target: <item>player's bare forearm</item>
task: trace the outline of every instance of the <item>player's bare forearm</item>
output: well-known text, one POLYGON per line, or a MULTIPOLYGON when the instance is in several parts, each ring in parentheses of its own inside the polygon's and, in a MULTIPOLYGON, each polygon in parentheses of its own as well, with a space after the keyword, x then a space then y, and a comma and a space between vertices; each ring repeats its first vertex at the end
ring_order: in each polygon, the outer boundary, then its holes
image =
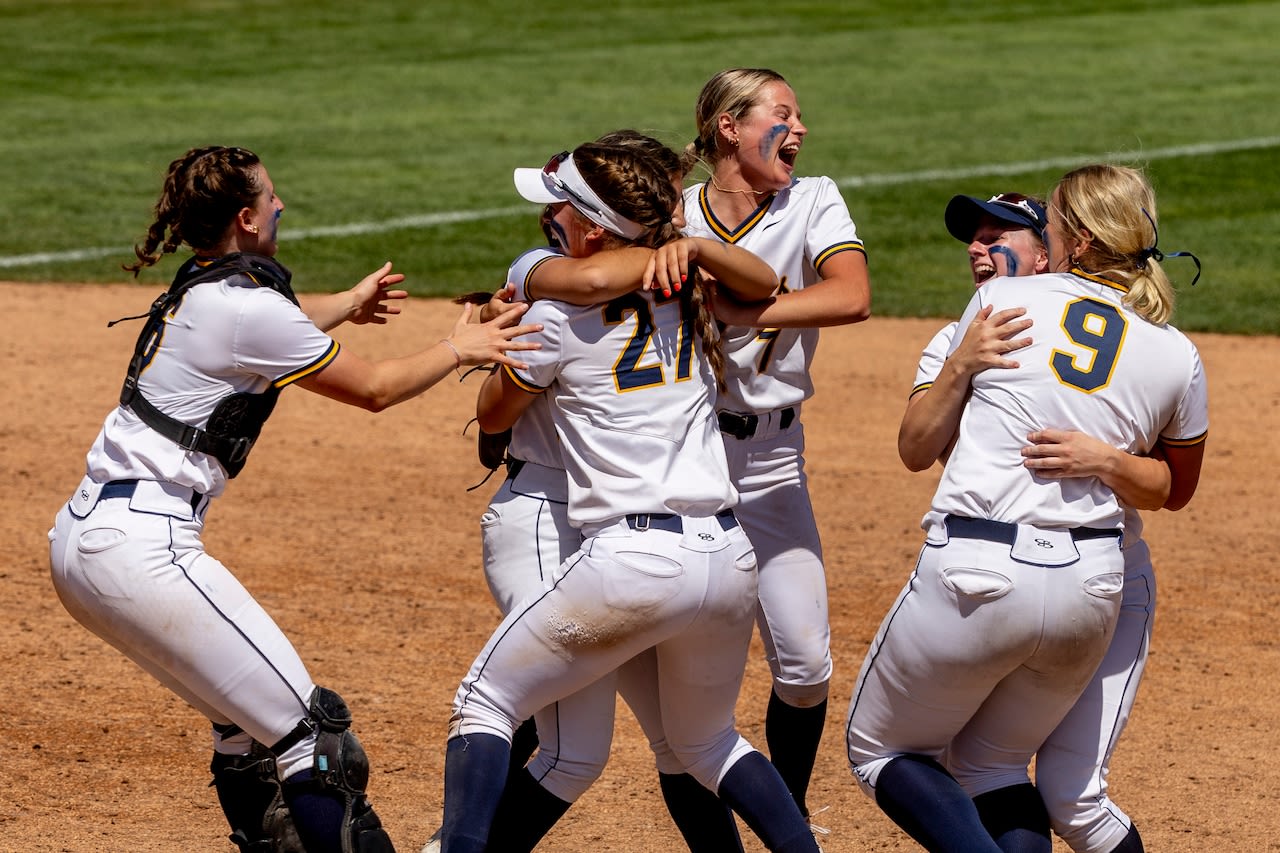
POLYGON ((906 467, 913 472, 924 471, 943 458, 958 431, 960 419, 969 391, 969 377, 944 365, 944 369, 931 387, 914 395, 909 401, 901 423, 898 438, 898 449, 900 457, 906 467))
POLYGON ((505 368, 500 368, 486 378, 481 387, 477 400, 477 422, 481 430, 491 433, 498 433, 511 428, 532 402, 536 396, 517 385, 505 368))
POLYGON ((1161 509, 1167 503, 1172 483, 1171 472, 1163 460, 1129 454, 1117 449, 1114 453, 1113 463, 1099 478, 1114 491, 1121 502, 1136 509, 1161 509))
POLYGON ((1162 456, 1147 457, 1131 454, 1079 431, 1048 429, 1028 434, 1029 445, 1023 448, 1024 466, 1043 478, 1058 479, 1081 477, 1096 477, 1113 490, 1120 501, 1131 508, 1142 510, 1156 510, 1165 507, 1169 500, 1172 484, 1171 468, 1162 456))
POLYGON ((608 301, 639 288, 654 250, 639 246, 599 252, 588 257, 578 258, 567 257, 549 260, 537 267, 526 284, 526 292, 531 298, 554 299, 577 305, 590 305, 608 301))
POLYGON ((1198 486, 1205 449, 1205 440, 1190 446, 1174 446, 1161 443, 1157 445, 1155 455, 1163 458, 1169 467, 1172 479, 1169 496, 1163 508, 1173 511, 1181 509, 1191 500, 1198 486))
POLYGON ((823 268, 824 279, 799 290, 779 294, 758 302, 748 303, 726 300, 723 306, 717 301, 716 316, 728 324, 758 328, 807 328, 843 325, 864 321, 870 316, 870 286, 864 257, 859 252, 845 252, 830 259, 823 268))
POLYGON ((368 362, 346 349, 341 350, 336 358, 321 371, 299 380, 299 386, 332 399, 373 412, 378 412, 422 393, 454 370, 457 363, 455 354, 442 343, 414 355, 377 362, 368 362))
POLYGON ((696 263, 716 279, 718 286, 729 290, 736 298, 745 302, 757 301, 770 297, 778 288, 778 278, 773 268, 755 254, 738 246, 704 238, 689 238, 695 241, 697 248, 696 263))
POLYGON ((540 324, 515 325, 528 308, 527 304, 518 302, 494 320, 474 325, 469 322, 475 306, 465 304, 450 336, 418 352, 401 357, 369 362, 345 349, 340 350, 331 363, 318 372, 299 380, 299 386, 339 401, 377 412, 417 396, 463 365, 494 363, 524 366, 517 358, 507 353, 540 348, 540 342, 520 338, 541 330, 540 324))

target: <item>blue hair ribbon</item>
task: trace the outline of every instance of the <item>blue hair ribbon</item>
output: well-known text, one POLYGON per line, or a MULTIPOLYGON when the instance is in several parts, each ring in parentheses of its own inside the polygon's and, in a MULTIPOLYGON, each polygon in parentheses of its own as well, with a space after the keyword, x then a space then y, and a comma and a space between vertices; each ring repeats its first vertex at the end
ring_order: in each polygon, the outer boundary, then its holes
POLYGON ((1190 252, 1184 251, 1165 253, 1161 252, 1158 247, 1158 228, 1151 214, 1143 206, 1142 211, 1152 225, 1154 237, 1152 245, 1138 251, 1137 268, 1146 269, 1148 259, 1153 259, 1158 262, 1162 261, 1167 257, 1190 257, 1196 267, 1196 273, 1190 285, 1195 286, 1201 276, 1202 265, 1197 256, 1190 252))

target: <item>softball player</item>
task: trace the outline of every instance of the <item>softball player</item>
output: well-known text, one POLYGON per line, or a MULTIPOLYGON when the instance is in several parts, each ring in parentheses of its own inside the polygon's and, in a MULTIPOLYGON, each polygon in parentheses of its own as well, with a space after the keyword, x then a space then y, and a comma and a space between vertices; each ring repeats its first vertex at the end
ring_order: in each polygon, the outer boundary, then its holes
MULTIPOLYGON (((1155 247, 1154 195, 1140 173, 1120 167, 1091 165, 1067 174, 1055 190, 1047 221, 1049 273, 1022 279, 995 277, 978 289, 959 325, 967 334, 952 344, 937 381, 921 403, 947 395, 941 385, 962 374, 971 390, 930 511, 922 521, 928 537, 914 573, 884 620, 864 662, 851 699, 845 734, 849 760, 860 785, 894 821, 929 850, 1045 849, 1050 848, 1048 815, 1026 772, 1030 758, 1074 705, 1106 654, 1120 609, 1125 558, 1119 546, 1126 515, 1120 491, 1098 476, 1083 476, 1052 454, 1043 457, 1033 436, 1076 428, 1130 454, 1160 453, 1168 461, 1165 507, 1181 508, 1195 491, 1207 428, 1206 382, 1195 346, 1168 323, 1173 295, 1155 247), (1030 325, 1036 338, 1016 338, 1030 325)), ((1137 476, 1144 489, 1156 461, 1137 476)))
MULTIPOLYGON (((714 379, 697 330, 710 328, 695 318, 691 288, 669 298, 644 290, 589 308, 542 300, 530 310, 543 324, 541 357, 524 370, 501 371, 485 381, 478 408, 482 429, 507 429, 543 394, 552 394, 552 416, 568 478, 568 517, 584 540, 543 589, 514 607, 476 660, 455 698, 446 762, 444 851, 484 850, 505 782, 510 736, 521 719, 603 678, 642 651, 655 648, 662 722, 673 751, 697 778, 735 808, 772 850, 814 850, 813 840, 776 770, 733 729, 733 711, 749 641, 755 589, 755 557, 731 510, 735 501, 711 409, 714 379)), ((667 174, 633 151, 588 143, 537 170, 518 170, 517 185, 527 199, 556 204, 555 217, 568 255, 591 254, 594 247, 622 242, 659 246, 677 235, 669 217, 678 197, 667 174)), ((755 260, 758 278, 774 279, 767 266, 755 260)))
POLYGON ((509 340, 537 327, 512 325, 521 307, 486 325, 468 325, 469 307, 448 339, 408 357, 372 364, 343 349, 323 331, 344 321, 381 323, 400 309, 388 303, 408 294, 388 288, 404 279, 386 264, 347 292, 310 300, 305 314, 291 288, 289 271, 274 261, 278 220, 284 208, 259 157, 241 148, 194 148, 170 165, 150 232, 129 269, 135 273, 186 242, 196 252, 149 311, 129 367, 120 404, 108 416, 87 457, 87 472, 49 533, 53 584, 69 613, 206 716, 213 728, 213 784, 239 849, 376 853, 394 849, 365 796, 369 761, 351 727, 351 713, 337 692, 315 685, 288 639, 225 566, 204 552, 201 535, 211 502, 241 469, 282 388, 293 383, 338 400, 376 410, 419 394, 463 363, 516 363, 503 352, 535 346, 509 340))
POLYGON ((870 295, 865 250, 836 185, 827 177, 795 178, 795 161, 808 130, 801 122, 795 94, 779 73, 763 69, 731 69, 715 75, 703 88, 696 107, 698 136, 692 148, 711 166, 710 180, 685 191, 686 231, 747 248, 768 262, 779 275, 779 292, 770 300, 749 307, 718 298, 716 314, 730 325, 725 334, 727 388, 716 404, 733 483, 740 494, 739 517, 755 548, 760 567, 758 623, 774 679, 766 719, 766 737, 771 757, 804 814, 809 815, 806 794, 824 724, 832 666, 822 550, 807 486, 801 406, 814 392, 809 371, 818 341, 818 327, 858 322, 869 317, 870 295))
MULTIPOLYGON (((655 699, 651 661, 648 656, 535 714, 542 737, 529 733, 532 726, 522 723, 513 740, 507 787, 489 838, 490 848, 508 851, 530 850, 602 772, 610 754, 616 687, 623 693, 651 740, 663 743, 661 714, 655 699), (536 746, 539 750, 527 769, 524 765, 536 746)), ((567 521, 567 479, 547 395, 539 395, 512 428, 507 462, 508 476, 491 501, 481 521, 486 580, 504 616, 521 599, 542 589, 558 566, 582 545, 582 533, 567 521)), ((546 207, 541 221, 550 245, 521 254, 507 273, 508 287, 499 293, 495 308, 507 299, 526 300, 531 294, 585 306, 620 297, 642 286, 661 289, 666 297, 679 290, 692 253, 701 267, 719 273, 723 284, 748 299, 766 297, 776 282, 762 284, 735 274, 735 261, 749 261, 744 250, 696 238, 665 245, 660 265, 653 249, 636 246, 591 252, 578 258, 564 253, 565 232, 546 207)), ((672 760, 659 778, 675 823, 694 850, 723 851, 739 845, 736 824, 726 806, 672 760), (704 826, 716 827, 715 837, 703 839, 704 826)), ((627 129, 600 136, 597 144, 626 148, 651 157, 678 189, 687 166, 676 153, 651 137, 627 129)), ((423 853, 435 853, 441 848, 439 831, 423 848, 423 853)), ((680 204, 670 217, 677 229, 685 224, 680 204)))
MULTIPOLYGON (((1119 620, 1104 660, 1085 691, 1036 755, 1036 786, 1044 799, 1053 829, 1079 853, 1134 853, 1143 849, 1138 830, 1107 794, 1107 775, 1112 752, 1130 714, 1147 659, 1155 601, 1155 579, 1148 547, 1141 537, 1141 519, 1134 505, 1160 509, 1168 495, 1159 488, 1169 475, 1166 462, 1135 456, 1074 431, 1033 432, 1029 460, 1045 476, 1057 475, 1062 458, 1072 460, 1069 476, 1097 476, 1114 489, 1125 507, 1123 552, 1125 577, 1119 620), (1153 475, 1156 482, 1154 499, 1144 494, 1141 483, 1153 475)), ((985 200, 957 194, 946 207, 946 224, 951 234, 967 244, 975 286, 998 275, 1030 275, 1044 272, 1048 262, 1043 240, 1045 212, 1038 199, 1007 192, 985 200)), ((927 425, 915 421, 956 337, 957 322, 940 331, 923 353, 900 436, 900 454, 912 470, 921 470, 933 461, 916 457, 919 444, 927 444, 927 425)), ((964 395, 952 392, 949 417, 958 418, 964 395)), ((995 329, 991 341, 1007 340, 1010 329, 995 329)), ((1025 329, 1025 321, 1013 320, 1014 335, 1025 329)), ((954 366, 965 363, 960 349, 954 366)))

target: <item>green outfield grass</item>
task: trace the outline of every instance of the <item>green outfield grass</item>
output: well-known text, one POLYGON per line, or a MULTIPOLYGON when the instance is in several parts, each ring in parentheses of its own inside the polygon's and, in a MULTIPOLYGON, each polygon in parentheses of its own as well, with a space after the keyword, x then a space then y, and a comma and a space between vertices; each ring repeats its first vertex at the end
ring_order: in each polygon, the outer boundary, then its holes
MULTIPOLYGON (((726 66, 759 64, 780 70, 795 85, 810 135, 800 159, 800 174, 827 174, 840 181, 870 254, 876 314, 944 316, 958 313, 969 294, 963 248, 944 232, 941 212, 951 194, 1047 190, 1069 163, 1103 158, 1147 166, 1161 196, 1161 248, 1194 250, 1205 263, 1204 277, 1192 291, 1190 262, 1166 262, 1179 291, 1178 325, 1189 330, 1280 334, 1280 304, 1274 278, 1280 257, 1280 50, 1280 3, 1072 2, 1068 12, 1033 2, 811 2, 624 0, 581 7, 497 0, 451 3, 330 0, 283 0, 140 3, 129 0, 0 1, 0 280, 120 281, 129 246, 144 233, 166 164, 190 146, 212 143, 246 145, 262 155, 287 206, 280 255, 302 290, 344 287, 388 257, 394 260, 418 295, 443 295, 500 284, 509 260, 539 239, 533 205, 522 205, 511 186, 510 171, 616 127, 637 127, 679 146, 691 138, 693 102, 704 79, 726 66), (458 214, 449 225, 429 218, 458 214)), ((152 286, 168 280, 177 264, 170 260, 141 278, 152 286)))

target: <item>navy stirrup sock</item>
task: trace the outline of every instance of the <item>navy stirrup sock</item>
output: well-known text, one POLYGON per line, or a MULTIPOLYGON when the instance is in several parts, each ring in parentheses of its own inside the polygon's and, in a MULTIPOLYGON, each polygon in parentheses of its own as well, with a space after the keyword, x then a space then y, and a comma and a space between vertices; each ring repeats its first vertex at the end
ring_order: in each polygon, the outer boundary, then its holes
POLYGON ((812 708, 799 708, 786 704, 774 690, 771 694, 766 713, 765 737, 771 760, 791 792, 802 813, 807 817, 809 813, 806 798, 811 776, 824 727, 827 707, 826 699, 812 708))
POLYGON ((517 728, 512 738, 509 776, 526 765, 539 745, 539 741, 534 720, 531 718, 526 720, 517 728))
POLYGON ((973 801, 954 778, 937 762, 920 755, 904 755, 890 761, 881 771, 875 784, 875 801, 884 813, 927 850, 933 853, 1002 853, 983 825, 973 801))
POLYGON ((659 774, 660 789, 673 820, 692 853, 742 853, 743 848, 732 812, 718 797, 689 774, 659 774))
POLYGON ((496 734, 457 735, 448 741, 446 753, 444 791, 444 819, 442 827, 442 844, 453 853, 482 853, 506 782, 510 753, 509 743, 496 734))
POLYGON ((527 853, 533 849, 567 811, 572 804, 557 797, 542 786, 523 766, 508 776, 505 788, 490 830, 487 849, 492 853, 527 853))
POLYGON ((724 776, 718 790, 719 797, 735 811, 764 843, 767 849, 776 853, 814 853, 819 849, 802 814, 773 765, 761 753, 752 751, 739 760, 724 776))
POLYGON ((290 777, 282 786, 282 796, 288 807, 300 839, 309 853, 342 853, 342 839, 346 805, 345 798, 337 793, 320 789, 311 783, 313 775, 311 770, 304 770, 290 777))
POLYGON ((1110 853, 1145 853, 1143 844, 1135 824, 1131 824, 1129 831, 1121 841, 1110 853))
POLYGON ((973 798, 983 824, 1004 853, 1052 853, 1052 844, 1049 815, 1038 790, 1029 782, 984 793, 973 798))

